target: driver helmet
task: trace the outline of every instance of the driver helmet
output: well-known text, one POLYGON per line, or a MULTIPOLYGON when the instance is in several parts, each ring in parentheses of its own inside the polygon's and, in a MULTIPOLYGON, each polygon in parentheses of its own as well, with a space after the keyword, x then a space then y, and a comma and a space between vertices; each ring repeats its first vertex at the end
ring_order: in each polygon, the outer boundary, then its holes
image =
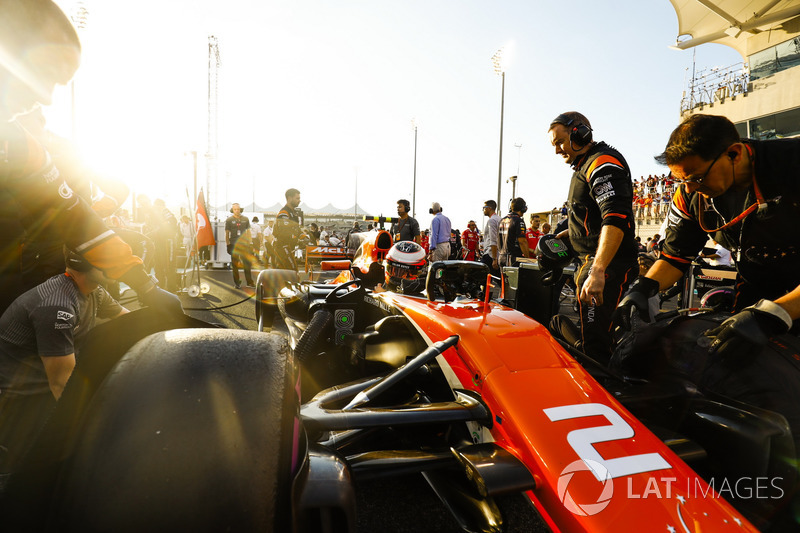
POLYGON ((391 280, 397 283, 402 279, 417 279, 420 275, 426 266, 426 255, 422 246, 415 242, 411 241, 401 241, 394 244, 388 252, 385 259, 386 273, 386 278, 387 282, 391 280))

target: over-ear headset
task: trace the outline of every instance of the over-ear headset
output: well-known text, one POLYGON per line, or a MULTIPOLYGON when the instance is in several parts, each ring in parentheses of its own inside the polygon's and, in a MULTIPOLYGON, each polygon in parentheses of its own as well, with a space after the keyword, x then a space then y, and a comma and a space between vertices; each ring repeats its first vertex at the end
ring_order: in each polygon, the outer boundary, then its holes
POLYGON ((66 267, 79 272, 88 272, 94 268, 84 257, 69 249, 65 246, 63 249, 66 267))
POLYGON ((517 197, 519 198, 514 198, 510 200, 509 205, 509 211, 519 211, 523 214, 527 213, 528 208, 526 203, 524 199, 517 197))
POLYGON ((569 138, 571 144, 583 147, 589 144, 592 140, 592 128, 581 122, 577 122, 563 114, 559 114, 550 124, 556 124, 556 123, 564 125, 570 131, 569 138))

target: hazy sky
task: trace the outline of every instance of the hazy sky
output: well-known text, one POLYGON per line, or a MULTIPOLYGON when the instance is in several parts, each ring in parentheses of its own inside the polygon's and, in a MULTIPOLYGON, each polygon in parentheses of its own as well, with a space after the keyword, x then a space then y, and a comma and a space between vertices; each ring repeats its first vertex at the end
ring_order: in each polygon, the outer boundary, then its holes
MULTIPOLYGON (((535 212, 558 206, 566 199, 571 172, 549 145, 546 133, 550 120, 564 110, 580 110, 592 121, 596 139, 608 141, 626 156, 635 177, 665 170, 652 162, 678 121, 679 104, 693 52, 668 49, 677 37, 677 18, 668 0, 483 1, 461 0, 225 0, 141 0, 137 2, 85 0, 89 15, 83 35, 84 59, 76 81, 77 138, 86 156, 99 167, 120 176, 136 189, 177 205, 185 200, 185 187, 192 187, 191 159, 184 152, 200 152, 200 183, 205 186, 204 161, 207 133, 207 35, 216 35, 220 45, 219 130, 220 155, 217 205, 232 201, 268 205, 283 201, 283 190, 296 186, 310 206, 350 207, 358 194, 358 203, 373 214, 394 214, 397 198, 411 198, 414 156, 413 117, 418 123, 416 212, 423 228, 429 225, 428 206, 438 200, 457 228, 463 228, 470 217, 480 221, 482 201, 497 196, 501 79, 493 71, 491 57, 502 46, 507 52, 503 162, 503 212, 512 193, 506 178, 518 173, 517 191, 535 212)), ((732 65, 742 60, 735 51, 716 44, 697 48, 697 68, 732 65)), ((47 112, 52 127, 66 135, 72 131, 67 90, 47 112)), ((63 0, 58 2, 69 12, 75 0, 63 0)))

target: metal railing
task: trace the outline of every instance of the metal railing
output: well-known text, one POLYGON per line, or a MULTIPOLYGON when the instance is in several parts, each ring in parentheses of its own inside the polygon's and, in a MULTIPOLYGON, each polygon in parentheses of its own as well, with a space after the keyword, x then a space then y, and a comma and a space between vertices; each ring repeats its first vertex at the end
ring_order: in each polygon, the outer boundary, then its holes
POLYGON ((726 98, 748 93, 750 80, 749 65, 745 63, 738 63, 727 67, 715 67, 699 71, 690 78, 687 89, 683 92, 680 111, 682 113, 704 105, 709 105, 716 102, 724 102, 726 98))

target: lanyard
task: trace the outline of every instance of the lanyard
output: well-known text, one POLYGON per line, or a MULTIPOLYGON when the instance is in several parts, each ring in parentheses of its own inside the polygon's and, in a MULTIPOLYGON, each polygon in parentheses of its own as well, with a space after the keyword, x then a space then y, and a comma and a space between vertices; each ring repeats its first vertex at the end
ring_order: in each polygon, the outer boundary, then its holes
POLYGON ((754 190, 756 197, 756 201, 743 212, 729 222, 715 229, 707 229, 703 223, 703 214, 705 211, 705 202, 702 194, 697 194, 698 200, 698 221, 701 229, 707 233, 713 233, 727 228, 740 222, 755 211, 763 206, 767 206, 756 179, 754 168, 755 155, 752 149, 747 143, 743 145, 748 151, 750 157, 751 169, 754 190))

